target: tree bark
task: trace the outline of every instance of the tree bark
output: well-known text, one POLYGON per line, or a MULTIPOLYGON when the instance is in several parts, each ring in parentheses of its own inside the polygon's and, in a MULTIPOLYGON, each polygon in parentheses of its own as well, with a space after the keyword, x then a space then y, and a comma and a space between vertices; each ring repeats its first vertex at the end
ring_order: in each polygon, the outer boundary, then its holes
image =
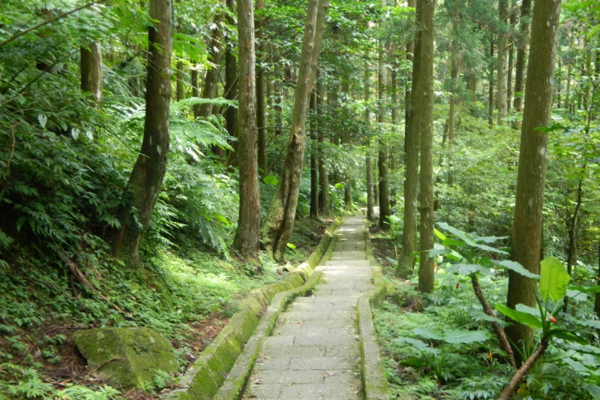
MULTIPOLYGON (((219 13, 214 17, 213 28, 211 34, 211 38, 207 47, 208 51, 208 60, 211 66, 209 66, 206 73, 202 95, 202 98, 208 99, 212 99, 216 98, 219 78, 219 65, 225 52, 223 50, 223 32, 221 26, 223 18, 223 13, 219 13)), ((206 118, 212 115, 213 105, 209 103, 200 104, 199 112, 199 116, 206 118)))
POLYGON ((293 230, 297 206, 306 140, 305 125, 309 98, 314 84, 321 44, 321 40, 325 26, 325 18, 329 0, 309 0, 301 54, 298 81, 296 87, 290 139, 289 141, 279 186, 267 212, 261 231, 266 251, 269 256, 280 262, 284 261, 287 244, 293 230))
POLYGON ((433 165, 433 79, 434 29, 433 25, 434 19, 434 0, 422 0, 422 6, 421 23, 422 27, 421 46, 421 63, 420 67, 421 77, 416 91, 420 95, 414 107, 419 110, 420 148, 420 177, 419 181, 420 187, 420 242, 419 291, 427 293, 432 292, 434 288, 434 258, 427 255, 427 251, 434 248, 434 220, 433 165))
MULTIPOLYGON (((263 22, 261 17, 256 20, 256 27, 258 39, 258 53, 259 63, 256 70, 257 123, 258 135, 258 162, 259 170, 262 176, 266 176, 268 174, 267 149, 266 124, 265 80, 265 72, 262 65, 265 60, 264 36, 262 30, 263 22)), ((259 11, 264 7, 264 0, 258 0, 256 3, 256 10, 259 11)))
MULTIPOLYGON (((237 84, 238 80, 237 71, 237 63, 234 51, 235 44, 229 34, 227 37, 227 48, 225 54, 225 92, 224 97, 229 100, 235 100, 238 95, 237 84)), ((225 118, 227 131, 231 137, 235 137, 237 134, 237 129, 236 125, 238 114, 238 110, 233 107, 228 107, 225 112, 225 118)), ((233 16, 236 11, 234 0, 228 0, 226 1, 229 12, 227 16, 227 21, 232 27, 235 23, 233 16)), ((232 146, 236 151, 237 147, 237 141, 232 141, 232 146)))
MULTIPOLYGON (((550 120, 553 88, 554 65, 556 53, 556 37, 559 20, 561 0, 544 2, 538 1, 534 2, 531 42, 537 44, 531 48, 529 59, 529 70, 526 83, 526 95, 521 137, 515 212, 512 241, 512 258, 533 273, 539 273, 542 238, 542 212, 547 155, 547 133, 540 131, 536 128, 547 126, 550 120)), ((517 304, 535 305, 536 282, 511 271, 509 277, 507 305, 514 309, 517 304)), ((516 346, 524 344, 530 347, 533 343, 533 332, 531 328, 514 323, 507 329, 507 333, 516 346)))
MULTIPOLYGON (((511 112, 513 101, 513 77, 515 49, 514 42, 514 33, 508 36, 510 43, 508 47, 508 60, 507 83, 507 113, 511 112)), ((512 33, 516 28, 516 0, 511 0, 510 9, 509 26, 512 33)))
POLYGON ((503 126, 507 115, 507 72, 506 63, 507 59, 506 36, 506 29, 505 22, 508 16, 507 7, 508 9, 508 0, 499 0, 498 6, 500 27, 497 40, 498 46, 498 62, 497 69, 498 73, 497 82, 497 108, 498 110, 497 121, 498 126, 503 126))
POLYGON ((458 39, 455 37, 459 34, 460 24, 460 12, 461 0, 456 0, 453 24, 453 31, 455 38, 452 43, 451 48, 451 92, 449 108, 448 125, 448 150, 447 181, 448 185, 453 185, 452 165, 453 147, 455 135, 455 124, 456 106, 458 99, 458 90, 459 60, 459 46, 458 39))
MULTIPOLYGON (((378 162, 379 178, 378 182, 379 194, 379 227, 383 229, 389 229, 390 219, 389 187, 387 146, 385 138, 382 135, 379 140, 378 162)), ((385 63, 385 53, 383 43, 384 42, 380 41, 379 48, 379 57, 378 94, 379 98, 378 121, 380 125, 380 129, 382 129, 381 125, 385 122, 385 112, 387 73, 385 63)), ((386 7, 386 0, 381 0, 382 6, 386 7)))
POLYGON ((181 101, 184 97, 184 65, 182 61, 177 61, 176 66, 176 101, 181 101))
MULTIPOLYGON (((373 181, 372 161, 370 139, 367 139, 365 165, 366 163, 366 179, 367 201, 367 219, 373 222, 375 217, 374 212, 374 204, 373 181)), ((365 113, 364 117, 366 125, 370 126, 370 112, 369 108, 370 90, 370 79, 369 63, 365 61, 364 82, 364 98, 366 106, 365 107, 365 113)))
POLYGON ((416 123, 416 103, 419 97, 416 90, 421 76, 421 44, 422 28, 420 22, 422 7, 421 1, 416 4, 415 0, 411 0, 408 5, 416 8, 416 18, 417 31, 414 43, 414 50, 412 74, 412 86, 406 97, 405 126, 405 166, 404 189, 404 212, 403 216, 404 226, 402 237, 402 246, 400 259, 398 263, 397 274, 401 277, 406 278, 411 275, 414 267, 415 258, 412 254, 417 250, 417 190, 419 179, 419 144, 420 138, 416 123))
POLYGON ((319 206, 318 202, 319 198, 318 194, 319 188, 318 174, 317 149, 317 135, 316 131, 317 123, 316 115, 317 109, 316 99, 317 95, 315 90, 312 92, 310 103, 311 116, 310 125, 311 150, 310 157, 310 181, 311 185, 310 198, 310 217, 317 218, 319 206))
POLYGON ((130 262, 136 266, 140 265, 139 256, 139 246, 149 222, 160 191, 167 165, 169 149, 169 110, 171 90, 170 67, 172 44, 173 7, 172 0, 150 0, 150 19, 157 21, 156 26, 149 27, 149 45, 146 90, 146 109, 142 147, 129 178, 128 187, 131 201, 118 212, 122 227, 113 240, 113 253, 118 258, 130 262), (140 216, 137 221, 133 213, 134 208, 140 216))
MULTIPOLYGON (((319 196, 319 211, 324 215, 330 215, 329 185, 326 160, 323 147, 325 142, 325 131, 322 126, 317 126, 318 140, 319 144, 318 157, 319 196)), ((321 116, 323 101, 322 85, 320 81, 317 81, 316 88, 316 103, 317 119, 320 120, 321 116)))
MULTIPOLYGON (((490 127, 493 128, 494 126, 494 84, 495 81, 494 76, 494 69, 490 62, 489 73, 489 79, 488 102, 488 122, 490 127)), ((489 54, 491 60, 494 55, 494 39, 493 34, 490 34, 490 41, 489 54)))
POLYGON ((100 107, 103 99, 102 88, 102 54, 100 45, 96 42, 91 42, 88 47, 81 47, 80 52, 81 82, 81 89, 84 93, 89 91, 90 95, 97 107, 100 107))
POLYGON ((258 256, 260 244, 260 198, 258 182, 257 145, 255 127, 256 129, 256 98, 254 9, 253 0, 237 0, 238 34, 239 80, 239 120, 237 125, 238 133, 239 193, 240 201, 238 227, 233 245, 246 260, 258 264, 258 256))
POLYGON ((522 111, 523 99, 523 87, 525 68, 526 55, 530 24, 529 22, 531 7, 531 0, 522 0, 519 27, 520 32, 517 44, 517 58, 515 72, 514 107, 516 111, 520 113, 522 111))
MULTIPOLYGON (((344 196, 344 206, 346 210, 352 209, 352 192, 351 177, 347 169, 343 172, 344 196)), ((347 68, 344 72, 342 80, 342 92, 344 95, 344 99, 348 99, 351 97, 350 88, 350 77, 349 71, 347 68)), ((346 124, 344 123, 341 138, 341 143, 346 145, 346 149, 349 149, 350 143, 350 136, 351 132, 346 124)))
MULTIPOLYGON (((199 84, 198 79, 199 75, 196 63, 194 60, 192 63, 194 65, 191 71, 191 79, 192 93, 192 97, 196 98, 199 97, 199 84)), ((193 107, 193 112, 194 118, 198 118, 200 114, 200 105, 196 103, 193 107)))

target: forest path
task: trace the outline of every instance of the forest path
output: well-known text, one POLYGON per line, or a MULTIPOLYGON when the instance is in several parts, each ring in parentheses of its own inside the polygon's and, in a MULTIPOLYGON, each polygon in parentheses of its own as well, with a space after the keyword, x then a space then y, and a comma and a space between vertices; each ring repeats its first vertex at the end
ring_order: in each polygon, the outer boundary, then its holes
POLYGON ((372 288, 372 270, 367 259, 364 233, 365 219, 355 216, 344 220, 337 233, 338 239, 330 260, 316 269, 323 271, 323 278, 311 296, 297 298, 279 318, 271 337, 267 338, 256 362, 243 398, 266 400, 282 399, 291 400, 327 399, 332 400, 356 400, 363 399, 360 366, 360 344, 356 324, 356 306, 358 297, 372 288))

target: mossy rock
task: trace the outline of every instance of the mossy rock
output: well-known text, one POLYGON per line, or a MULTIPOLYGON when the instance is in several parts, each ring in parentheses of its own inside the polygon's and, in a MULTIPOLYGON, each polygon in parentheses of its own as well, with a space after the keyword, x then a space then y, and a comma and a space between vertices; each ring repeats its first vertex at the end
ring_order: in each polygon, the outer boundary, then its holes
POLYGON ((79 331, 74 334, 72 338, 81 353, 87 361, 90 369, 112 386, 121 387, 127 390, 134 388, 145 390, 154 386, 154 379, 158 371, 169 373, 176 373, 178 369, 178 364, 171 344, 163 335, 148 328, 104 328, 79 331))

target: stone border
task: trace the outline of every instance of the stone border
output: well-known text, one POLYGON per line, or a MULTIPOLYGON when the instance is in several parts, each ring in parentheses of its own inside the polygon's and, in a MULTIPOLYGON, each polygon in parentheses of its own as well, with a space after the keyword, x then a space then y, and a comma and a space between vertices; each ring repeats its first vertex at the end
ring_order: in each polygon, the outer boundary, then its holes
MULTIPOLYGON (((318 245, 305 262, 299 265, 295 272, 282 282, 270 284, 254 290, 241 302, 239 311, 235 313, 221 332, 209 346, 203 351, 198 359, 179 380, 179 388, 166 395, 165 400, 210 400, 218 392, 236 361, 242 352, 250 354, 246 357, 246 361, 249 366, 248 372, 243 374, 244 378, 241 389, 258 353, 259 346, 247 352, 243 348, 250 348, 252 336, 260 322, 263 311, 277 295, 274 305, 268 308, 264 319, 266 323, 259 325, 265 332, 269 333, 278 315, 294 297, 310 291, 318 281, 320 274, 311 274, 322 259, 331 254, 334 232, 341 223, 341 219, 337 218, 327 229, 318 245)), ((232 375, 231 381, 238 382, 242 377, 232 375)))
POLYGON ((357 302, 358 329, 360 338, 361 354, 362 379, 364 395, 365 400, 389 400, 389 392, 383 364, 380 357, 379 347, 376 340, 372 317, 371 307, 380 305, 385 296, 385 286, 380 266, 373 256, 368 227, 364 230, 365 240, 365 249, 370 265, 375 267, 373 273, 373 280, 374 288, 360 296, 357 302))

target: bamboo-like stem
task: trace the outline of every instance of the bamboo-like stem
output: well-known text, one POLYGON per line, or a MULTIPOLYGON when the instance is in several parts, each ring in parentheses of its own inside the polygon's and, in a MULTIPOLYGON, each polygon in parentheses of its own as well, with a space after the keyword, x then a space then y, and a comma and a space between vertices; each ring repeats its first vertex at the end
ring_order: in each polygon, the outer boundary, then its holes
POLYGON ((509 400, 512 396, 514 392, 522 380, 528 373, 532 366, 548 347, 548 340, 544 339, 521 367, 518 369, 509 383, 502 391, 498 399, 499 400, 509 400))
MULTIPOLYGON (((507 354, 508 360, 511 366, 516 369, 516 364, 513 350, 503 328, 496 322, 492 322, 492 325, 501 347, 507 354)), ((496 317, 495 313, 487 301, 482 292, 481 288, 477 274, 473 273, 470 276, 473 288, 476 296, 480 302, 482 306, 484 312, 488 315, 492 317, 496 317)))

